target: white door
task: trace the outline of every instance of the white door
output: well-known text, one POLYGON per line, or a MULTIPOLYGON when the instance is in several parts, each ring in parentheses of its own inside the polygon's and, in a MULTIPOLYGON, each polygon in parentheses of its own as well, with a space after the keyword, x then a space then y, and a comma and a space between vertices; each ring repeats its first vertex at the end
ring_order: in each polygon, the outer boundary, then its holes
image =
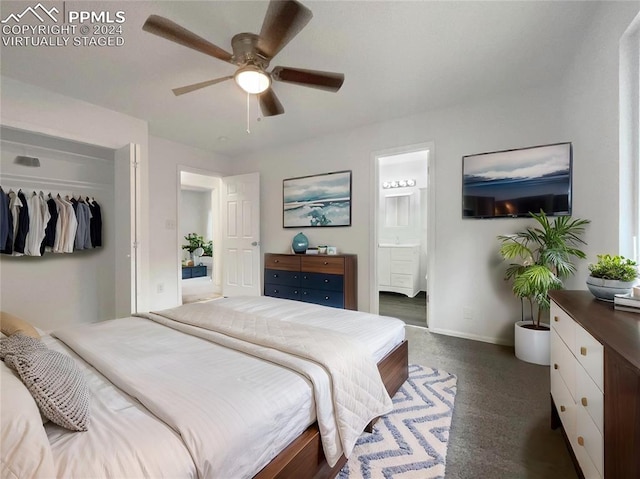
POLYGON ((139 187, 139 177, 137 170, 140 153, 140 145, 130 144, 116 151, 115 156, 115 224, 106 226, 115 229, 115 249, 116 253, 115 268, 115 305, 116 317, 124 317, 137 312, 138 277, 137 270, 139 263, 137 237, 138 233, 139 205, 138 197, 139 187))
POLYGON ((257 296, 261 295, 260 270, 261 259, 260 238, 260 210, 259 205, 260 195, 259 172, 242 175, 222 178, 222 190, 221 194, 223 234, 222 245, 223 276, 222 285, 222 292, 224 296, 237 296, 242 295, 257 296))

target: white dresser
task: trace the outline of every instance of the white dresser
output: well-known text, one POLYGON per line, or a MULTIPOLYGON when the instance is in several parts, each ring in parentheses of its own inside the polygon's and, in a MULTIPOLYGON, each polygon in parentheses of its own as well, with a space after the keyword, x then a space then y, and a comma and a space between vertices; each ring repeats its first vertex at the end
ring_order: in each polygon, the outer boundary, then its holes
POLYGON ((557 290, 549 293, 552 300, 551 307, 551 428, 562 427, 570 451, 584 478, 625 479, 640 479, 640 314, 614 310, 612 304, 596 300, 588 291, 557 290))
POLYGON ((420 245, 380 245, 378 249, 378 283, 379 291, 385 291, 401 293, 411 297, 416 296, 420 290, 420 245))
POLYGON ((604 477, 603 407, 604 403, 603 370, 603 346, 553 301, 551 307, 551 393, 561 421, 570 444, 586 479, 598 479, 604 477))

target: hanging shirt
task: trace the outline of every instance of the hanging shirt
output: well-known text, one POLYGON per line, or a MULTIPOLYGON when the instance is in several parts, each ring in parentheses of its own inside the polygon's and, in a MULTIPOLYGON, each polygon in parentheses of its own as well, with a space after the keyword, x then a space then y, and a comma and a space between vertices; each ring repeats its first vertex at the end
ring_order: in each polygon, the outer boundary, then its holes
POLYGON ((71 202, 65 198, 62 202, 64 205, 64 213, 67 221, 66 228, 64 232, 64 236, 62 245, 63 247, 63 252, 68 253, 72 253, 75 241, 75 238, 78 224, 74 208, 71 202))
POLYGON ((75 241, 75 250, 89 249, 93 247, 92 246, 90 235, 90 226, 91 212, 89 206, 83 202, 77 202, 76 207, 76 216, 78 223, 75 241))
POLYGON ((9 207, 13 222, 13 228, 12 226, 13 234, 12 243, 11 248, 13 252, 14 245, 18 230, 18 224, 20 212, 20 208, 24 205, 18 196, 14 191, 10 190, 8 194, 9 200, 9 207))
POLYGON ((0 253, 7 254, 11 254, 13 250, 13 240, 14 234, 12 213, 10 207, 10 200, 9 195, 4 193, 1 187, 0 190, 0 253))
POLYGON ((49 194, 49 199, 47 199, 47 204, 50 216, 50 220, 48 222, 45 231, 45 237, 41 246, 41 254, 45 251, 53 251, 54 243, 55 245, 56 230, 59 216, 57 206, 55 200, 49 194))
POLYGON ((30 221, 29 220, 29 209, 26 197, 20 189, 17 195, 20 201, 21 205, 18 216, 17 227, 14 231, 14 241, 13 256, 22 256, 25 251, 25 247, 26 237, 28 233, 30 221))
POLYGON ((49 211, 43 193, 38 194, 34 193, 28 200, 29 212, 29 231, 26 236, 25 249, 25 254, 32 256, 41 256, 40 247, 44 239, 46 226, 50 218, 49 211))
POLYGON ((102 228, 101 207, 94 199, 88 202, 88 203, 92 216, 90 222, 90 230, 91 242, 94 248, 102 246, 102 228))

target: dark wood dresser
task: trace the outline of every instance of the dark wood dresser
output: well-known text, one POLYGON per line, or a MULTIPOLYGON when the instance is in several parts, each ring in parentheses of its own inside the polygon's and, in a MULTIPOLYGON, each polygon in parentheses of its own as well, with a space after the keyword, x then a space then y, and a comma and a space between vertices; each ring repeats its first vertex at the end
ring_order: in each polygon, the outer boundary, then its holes
POLYGON ((264 285, 264 295, 281 298, 301 301, 339 308, 357 310, 357 256, 348 254, 333 255, 276 254, 268 253, 265 256, 264 285))
POLYGON ((640 314, 613 310, 613 304, 596 300, 588 291, 551 291, 551 393, 552 427, 561 426, 580 474, 585 478, 628 479, 640 478, 640 314))

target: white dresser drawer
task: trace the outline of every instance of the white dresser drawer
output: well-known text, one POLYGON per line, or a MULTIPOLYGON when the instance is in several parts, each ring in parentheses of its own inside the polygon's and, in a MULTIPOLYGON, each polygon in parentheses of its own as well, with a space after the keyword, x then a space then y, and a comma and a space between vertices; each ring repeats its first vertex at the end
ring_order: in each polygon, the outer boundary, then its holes
POLYGON ((550 319, 551 326, 558 334, 571 350, 573 350, 575 345, 575 330, 577 326, 574 320, 568 316, 568 314, 553 302, 551 302, 550 319))
POLYGON ((408 261, 391 261, 391 274, 395 273, 411 275, 413 274, 414 264, 408 261))
POLYGON ((594 465, 585 448, 581 446, 579 446, 574 438, 571 442, 576 458, 579 464, 585 479, 603 479, 603 477, 598 471, 595 465, 594 465))
POLYGON ((582 367, 576 367, 576 399, 579 406, 585 409, 597 427, 601 434, 603 434, 603 414, 604 396, 602 392, 591 378, 582 367))
POLYGON ((585 330, 578 325, 576 326, 575 347, 574 354, 579 361, 601 391, 603 391, 603 346, 585 330))
POLYGON ((391 261, 397 260, 402 261, 414 261, 418 260, 418 247, 396 247, 391 249, 391 261))
POLYGON ((582 449, 586 450, 587 454, 600 476, 603 476, 604 466, 604 450, 603 437, 586 410, 586 409, 578 405, 576 413, 576 429, 577 435, 576 442, 578 443, 577 450, 582 449))
POLYGON ((551 368, 553 372, 558 372, 575 402, 576 396, 576 367, 578 363, 572 353, 562 340, 555 330, 551 330, 550 358, 551 368))
POLYGON ((568 438, 577 437, 576 432, 576 411, 577 407, 574 401, 558 371, 552 369, 550 379, 551 394, 553 398, 558 414, 561 420, 568 438))
POLYGON ((412 288, 413 284, 413 278, 411 275, 399 274, 391 273, 391 285, 393 286, 405 288, 412 288))

